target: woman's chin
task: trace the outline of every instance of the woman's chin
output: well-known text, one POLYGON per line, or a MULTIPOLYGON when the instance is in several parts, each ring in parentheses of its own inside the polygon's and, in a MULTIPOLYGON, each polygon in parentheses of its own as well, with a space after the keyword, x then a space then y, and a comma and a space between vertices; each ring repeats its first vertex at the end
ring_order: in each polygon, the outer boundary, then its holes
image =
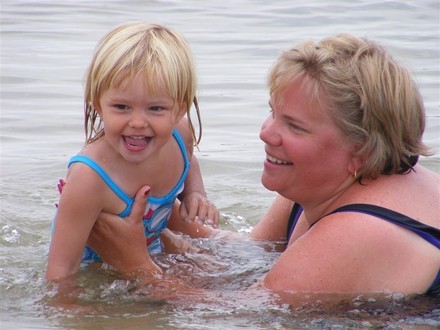
POLYGON ((278 191, 277 187, 279 187, 279 185, 275 184, 274 181, 266 177, 263 172, 261 179, 261 182, 264 187, 268 190, 271 191, 278 191))

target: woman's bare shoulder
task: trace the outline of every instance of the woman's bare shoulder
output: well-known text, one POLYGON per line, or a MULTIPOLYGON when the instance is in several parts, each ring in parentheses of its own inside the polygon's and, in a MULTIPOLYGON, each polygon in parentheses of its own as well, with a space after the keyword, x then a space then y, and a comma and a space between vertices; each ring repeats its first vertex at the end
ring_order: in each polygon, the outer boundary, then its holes
MULTIPOLYGON (((330 215, 321 219, 308 231, 288 247, 268 274, 265 280, 265 285, 270 289, 277 291, 306 292, 356 292, 383 291, 388 289, 397 291, 401 288, 409 292, 423 290, 425 283, 404 283, 405 278, 396 277, 390 269, 400 269, 403 274, 411 274, 412 270, 410 266, 415 260, 420 259, 420 253, 427 246, 411 233, 391 223, 368 215, 351 212, 344 212, 330 215)), ((427 267, 424 263, 420 268, 427 267)))

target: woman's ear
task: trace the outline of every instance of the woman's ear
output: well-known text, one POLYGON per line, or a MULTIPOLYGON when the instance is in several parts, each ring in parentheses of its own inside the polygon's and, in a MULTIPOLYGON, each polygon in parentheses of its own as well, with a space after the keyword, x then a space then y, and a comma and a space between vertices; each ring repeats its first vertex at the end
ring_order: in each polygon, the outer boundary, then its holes
POLYGON ((359 172, 362 168, 365 162, 365 156, 361 156, 353 154, 348 164, 348 168, 347 169, 349 173, 354 173, 359 172))

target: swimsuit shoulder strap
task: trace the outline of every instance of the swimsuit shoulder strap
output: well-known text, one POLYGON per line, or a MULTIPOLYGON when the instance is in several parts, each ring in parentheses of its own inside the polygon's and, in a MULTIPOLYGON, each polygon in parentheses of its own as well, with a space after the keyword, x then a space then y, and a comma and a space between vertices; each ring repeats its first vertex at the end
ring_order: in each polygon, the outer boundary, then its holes
POLYGON ((299 218, 303 210, 301 205, 297 203, 294 203, 288 220, 287 231, 287 240, 288 242, 290 238, 296 225, 299 218))
POLYGON ((350 204, 338 208, 327 215, 328 215, 340 212, 357 212, 371 215, 404 227, 414 232, 440 249, 440 230, 436 228, 422 223, 405 215, 389 209, 375 205, 367 204, 350 204))
POLYGON ((148 197, 148 201, 154 204, 160 204, 170 200, 176 197, 180 192, 183 186, 189 170, 190 164, 189 158, 187 152, 183 139, 177 129, 174 129, 173 133, 173 137, 174 137, 178 145, 183 157, 184 161, 184 169, 182 174, 179 180, 172 190, 166 195, 162 197, 148 197))
POLYGON ((185 169, 186 171, 190 164, 190 163, 185 145, 183 139, 177 129, 174 129, 173 134, 174 137, 178 144, 183 156, 185 165, 185 169))
POLYGON ((126 217, 129 213, 131 209, 134 199, 130 197, 116 185, 116 184, 101 167, 100 165, 90 158, 86 156, 82 155, 78 155, 71 158, 69 162, 68 167, 70 167, 72 163, 80 162, 85 164, 94 170, 118 197, 126 203, 127 205, 126 209, 118 215, 122 217, 126 217))

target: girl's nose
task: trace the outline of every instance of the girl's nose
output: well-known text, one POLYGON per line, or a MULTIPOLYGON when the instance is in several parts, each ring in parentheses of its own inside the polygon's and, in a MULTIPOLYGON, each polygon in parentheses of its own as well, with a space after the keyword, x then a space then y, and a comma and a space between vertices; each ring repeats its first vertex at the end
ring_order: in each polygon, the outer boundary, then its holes
POLYGON ((135 111, 137 110, 133 111, 131 117, 130 116, 129 126, 133 128, 143 128, 148 126, 148 122, 146 114, 142 111, 135 111))

